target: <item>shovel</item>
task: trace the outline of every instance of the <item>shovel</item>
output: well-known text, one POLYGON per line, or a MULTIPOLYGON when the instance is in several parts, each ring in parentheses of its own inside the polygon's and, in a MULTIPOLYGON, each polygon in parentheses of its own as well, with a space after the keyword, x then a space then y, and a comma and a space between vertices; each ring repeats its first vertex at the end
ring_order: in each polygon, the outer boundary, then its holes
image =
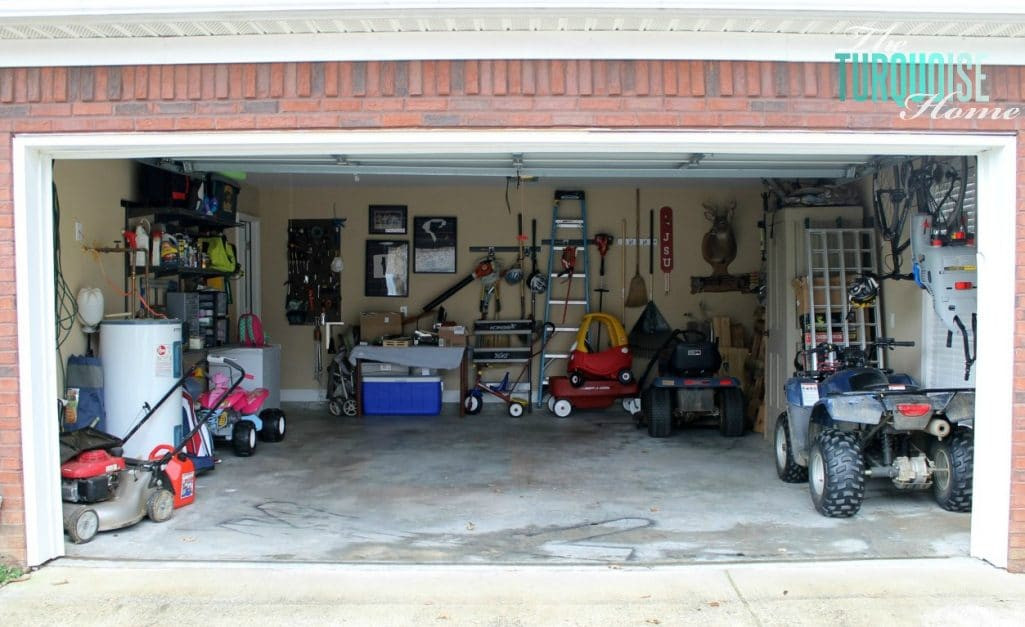
POLYGON ((635 192, 635 215, 636 259, 635 274, 631 280, 625 304, 626 307, 639 307, 645 305, 648 301, 648 293, 645 281, 640 271, 640 257, 641 253, 640 234, 640 191, 638 187, 635 192))

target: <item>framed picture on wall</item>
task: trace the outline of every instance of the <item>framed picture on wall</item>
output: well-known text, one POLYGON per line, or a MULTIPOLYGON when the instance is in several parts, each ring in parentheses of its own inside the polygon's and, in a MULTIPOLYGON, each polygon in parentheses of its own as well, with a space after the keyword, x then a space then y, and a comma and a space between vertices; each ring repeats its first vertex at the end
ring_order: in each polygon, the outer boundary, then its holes
POLYGON ((407 235, 407 207, 402 205, 369 205, 369 234, 402 235, 407 235))
POLYGON ((457 221, 455 217, 413 217, 414 268, 415 273, 456 273, 456 251, 457 221))
POLYGON ((366 248, 365 297, 408 297, 408 277, 409 245, 408 241, 379 240, 366 240, 366 248))

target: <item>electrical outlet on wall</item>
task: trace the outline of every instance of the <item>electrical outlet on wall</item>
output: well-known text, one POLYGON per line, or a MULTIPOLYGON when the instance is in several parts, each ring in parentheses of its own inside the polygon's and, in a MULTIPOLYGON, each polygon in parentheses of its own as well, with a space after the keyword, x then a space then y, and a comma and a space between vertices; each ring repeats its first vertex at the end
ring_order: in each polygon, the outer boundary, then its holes
POLYGON ((83 241, 84 237, 83 227, 82 223, 76 220, 74 224, 74 232, 76 241, 83 241))
POLYGON ((408 315, 408 306, 404 305, 399 307, 399 311, 402 316, 405 317, 408 315))

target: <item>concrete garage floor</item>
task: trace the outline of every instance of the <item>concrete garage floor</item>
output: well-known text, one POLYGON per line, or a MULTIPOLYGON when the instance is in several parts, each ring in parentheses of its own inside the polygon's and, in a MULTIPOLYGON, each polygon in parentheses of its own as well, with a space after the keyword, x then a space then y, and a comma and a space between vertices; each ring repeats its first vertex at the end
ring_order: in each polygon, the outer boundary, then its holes
POLYGON ((498 406, 488 405, 481 415, 459 418, 450 406, 441 417, 334 418, 319 404, 285 406, 290 428, 284 443, 259 445, 255 457, 236 459, 228 446, 220 449, 223 461, 216 470, 198 478, 197 501, 161 525, 147 520, 129 529, 99 534, 89 545, 68 545, 69 556, 86 558, 224 560, 272 560, 363 563, 652 564, 735 561, 967 556, 970 516, 939 510, 928 493, 900 493, 885 483, 871 483, 861 514, 850 520, 825 519, 813 510, 806 485, 787 485, 775 478, 770 445, 758 433, 728 440, 713 430, 691 429, 657 441, 634 427, 631 417, 620 411, 579 413, 561 421, 544 410, 514 420, 498 406))

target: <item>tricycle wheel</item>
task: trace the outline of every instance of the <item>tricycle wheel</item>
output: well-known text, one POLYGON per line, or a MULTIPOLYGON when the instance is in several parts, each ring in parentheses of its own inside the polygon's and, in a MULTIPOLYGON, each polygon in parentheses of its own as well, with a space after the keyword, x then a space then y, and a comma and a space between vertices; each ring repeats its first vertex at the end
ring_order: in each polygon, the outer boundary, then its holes
POLYGON ((358 412, 358 407, 355 399, 346 399, 342 404, 342 413, 346 416, 351 417, 356 416, 358 412))
POLYGON ((620 384, 624 385, 628 385, 634 381, 634 375, 630 369, 623 369, 618 372, 617 378, 620 384))
POLYGON ((98 531, 99 523, 98 513, 92 508, 85 506, 80 506, 64 517, 64 527, 73 543, 78 544, 86 543, 92 540, 98 531))
POLYGON ((255 425, 251 422, 247 420, 240 420, 234 424, 232 431, 232 444, 235 454, 240 457, 246 457, 250 456, 254 453, 257 441, 255 425))
POLYGON ((554 413, 554 407, 556 400, 554 396, 550 395, 547 399, 546 404, 549 411, 554 413))
POLYGON ((522 416, 524 412, 524 406, 518 402, 514 401, 509 403, 508 410, 509 415, 514 418, 522 416))
POLYGON ((722 435, 728 437, 739 437, 743 435, 745 430, 744 401, 742 391, 737 388, 723 388, 716 393, 716 400, 720 415, 719 427, 722 435))
POLYGON ((146 512, 148 517, 155 522, 160 523, 164 522, 172 517, 174 505, 174 495, 170 490, 164 489, 158 489, 149 495, 146 506, 146 512))
POLYGON ((259 435, 262 440, 269 442, 280 442, 285 438, 286 430, 286 420, 284 412, 279 409, 265 409, 259 416, 263 425, 259 435))
POLYGON ((824 516, 839 518, 854 516, 859 510, 864 497, 864 464, 860 443, 855 434, 829 428, 823 430, 812 446, 809 462, 809 483, 812 500, 817 511, 824 516))
POLYGON ((957 430, 948 437, 933 444, 930 456, 934 464, 933 481, 933 494, 936 501, 943 509, 956 512, 970 512, 972 507, 973 456, 973 435, 967 430, 957 430))
POLYGON ((571 385, 578 388, 584 384, 585 380, 583 374, 578 371, 573 371, 575 372, 570 373, 568 379, 571 385))
POLYGON ((338 417, 342 415, 343 413, 342 403, 336 400, 330 400, 328 404, 328 408, 330 413, 334 416, 338 417))
POLYGON ((562 418, 568 417, 572 411, 572 405, 568 399, 559 399, 554 402, 553 411, 557 417, 562 418))
POLYGON ((464 399, 464 408, 466 413, 470 415, 476 415, 480 413, 483 403, 481 398, 474 394, 468 394, 464 399))
POLYGON ((786 483, 802 483, 808 481, 808 471, 806 467, 801 466, 795 462, 793 454, 788 426, 788 413, 782 412, 777 419, 774 435, 774 445, 777 476, 786 483))
POLYGON ((646 416, 649 436, 656 438, 668 437, 672 431, 672 406, 670 389, 652 387, 647 390, 642 398, 642 410, 646 416))

